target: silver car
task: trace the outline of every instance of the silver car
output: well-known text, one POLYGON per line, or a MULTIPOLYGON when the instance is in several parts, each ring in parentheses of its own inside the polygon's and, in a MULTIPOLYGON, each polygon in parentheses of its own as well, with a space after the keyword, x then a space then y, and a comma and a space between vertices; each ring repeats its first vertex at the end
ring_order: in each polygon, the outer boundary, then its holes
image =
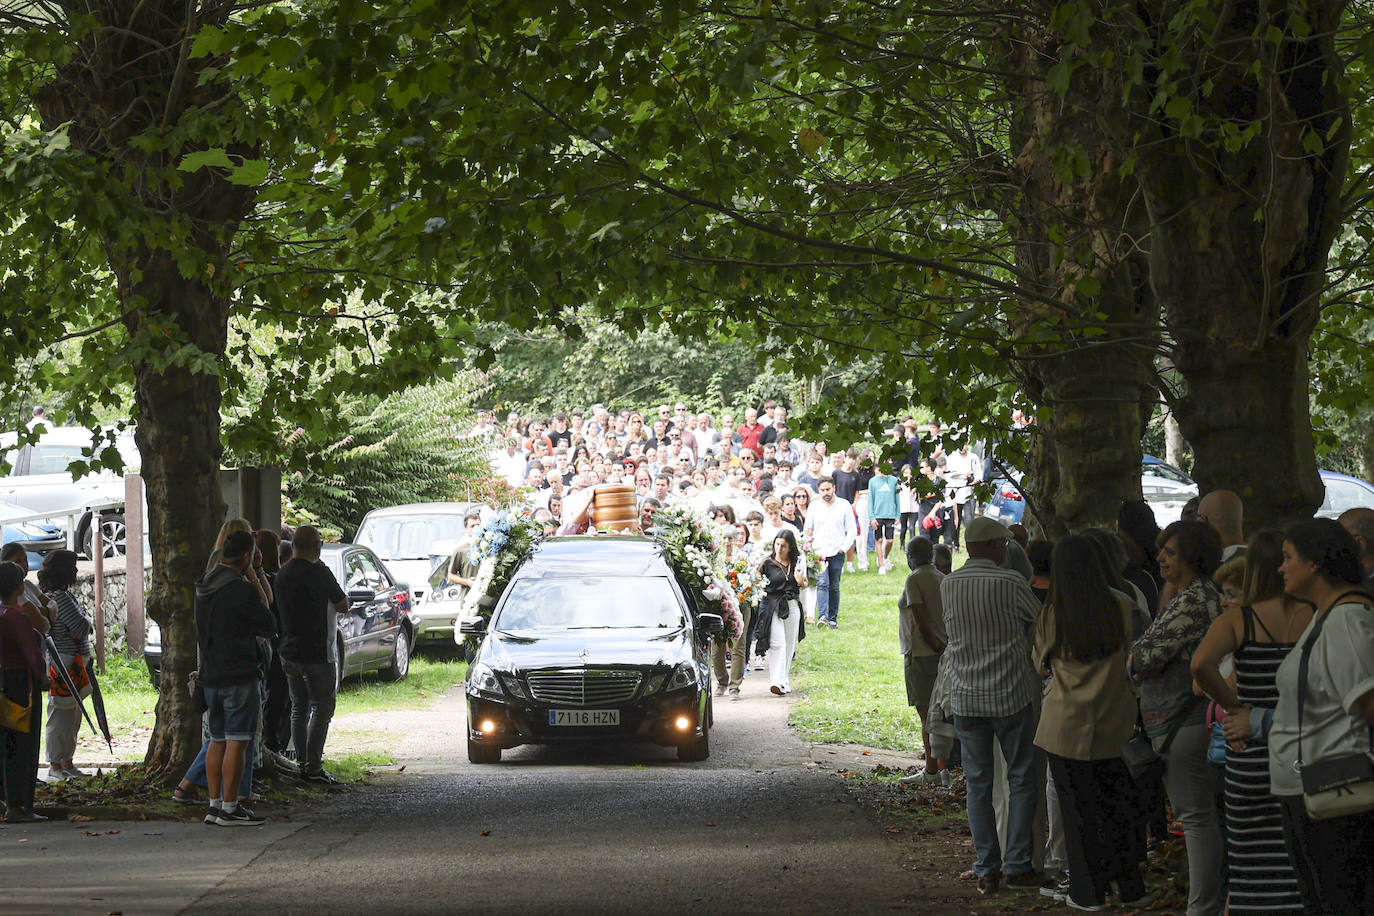
POLYGON ((374 509, 365 516, 354 539, 356 543, 367 546, 380 557, 398 580, 409 585, 412 597, 410 616, 414 628, 417 647, 434 642, 445 644, 452 642, 454 634, 452 609, 443 602, 430 602, 432 583, 439 567, 446 565, 465 535, 465 516, 473 509, 491 512, 484 504, 473 502, 421 503, 374 509))

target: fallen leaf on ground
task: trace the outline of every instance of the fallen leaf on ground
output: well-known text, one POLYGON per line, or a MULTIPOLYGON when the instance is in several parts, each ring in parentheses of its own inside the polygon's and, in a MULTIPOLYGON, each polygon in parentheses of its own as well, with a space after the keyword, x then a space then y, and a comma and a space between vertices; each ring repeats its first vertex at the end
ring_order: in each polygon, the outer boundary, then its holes
POLYGON ((68 816, 68 821, 76 823, 79 822, 90 822, 94 820, 94 817, 77 814, 72 814, 68 816))
POLYGON ((484 830, 480 832, 481 837, 482 836, 489 836, 491 832, 490 830, 484 830))

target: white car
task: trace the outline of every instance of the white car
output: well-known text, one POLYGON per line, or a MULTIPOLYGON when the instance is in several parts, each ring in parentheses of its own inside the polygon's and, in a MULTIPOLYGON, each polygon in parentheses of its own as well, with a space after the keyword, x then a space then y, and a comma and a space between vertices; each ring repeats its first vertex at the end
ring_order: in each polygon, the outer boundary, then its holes
POLYGON ((356 543, 368 547, 381 558, 399 581, 409 585, 412 598, 410 616, 413 623, 417 647, 432 641, 452 642, 454 634, 453 613, 442 601, 431 602, 432 577, 439 566, 446 564, 465 535, 465 518, 469 511, 476 509, 483 512, 484 518, 492 511, 482 503, 468 502, 449 503, 421 503, 374 509, 365 516, 354 538, 356 543))
MULTIPOLYGON (((123 476, 107 470, 89 473, 74 480, 70 465, 74 462, 91 460, 92 432, 84 427, 56 427, 42 433, 36 444, 19 446, 13 433, 0 438, 0 452, 10 467, 7 476, 0 478, 0 500, 37 512, 53 512, 52 524, 65 524, 63 516, 74 511, 78 512, 74 542, 78 550, 90 557, 96 513, 89 506, 117 501, 120 505, 99 510, 104 555, 108 557, 125 554, 126 533, 124 512, 125 486, 123 476)), ((142 463, 131 431, 116 436, 114 446, 123 460, 125 473, 135 473, 142 463)))

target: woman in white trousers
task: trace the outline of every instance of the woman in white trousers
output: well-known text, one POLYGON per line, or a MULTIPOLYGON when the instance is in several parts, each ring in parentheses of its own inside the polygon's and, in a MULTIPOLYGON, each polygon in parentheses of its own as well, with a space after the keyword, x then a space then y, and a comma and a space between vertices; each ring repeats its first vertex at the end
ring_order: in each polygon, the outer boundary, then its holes
POLYGON ((802 633, 802 610, 799 598, 800 591, 806 584, 805 564, 801 559, 794 535, 790 530, 783 530, 775 536, 771 555, 764 560, 761 571, 766 581, 765 591, 756 632, 756 652, 767 655, 771 693, 779 696, 791 691, 790 673, 793 656, 802 633))

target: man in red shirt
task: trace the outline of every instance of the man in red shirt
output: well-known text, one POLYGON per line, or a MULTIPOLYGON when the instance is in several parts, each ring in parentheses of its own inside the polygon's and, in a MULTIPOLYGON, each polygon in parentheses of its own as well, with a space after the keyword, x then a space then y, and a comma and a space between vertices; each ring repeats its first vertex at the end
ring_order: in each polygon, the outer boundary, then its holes
POLYGON ((766 427, 758 421, 757 410, 751 406, 745 409, 745 423, 739 426, 736 431, 741 436, 740 448, 752 450, 756 458, 762 458, 762 451, 759 441, 766 427))

